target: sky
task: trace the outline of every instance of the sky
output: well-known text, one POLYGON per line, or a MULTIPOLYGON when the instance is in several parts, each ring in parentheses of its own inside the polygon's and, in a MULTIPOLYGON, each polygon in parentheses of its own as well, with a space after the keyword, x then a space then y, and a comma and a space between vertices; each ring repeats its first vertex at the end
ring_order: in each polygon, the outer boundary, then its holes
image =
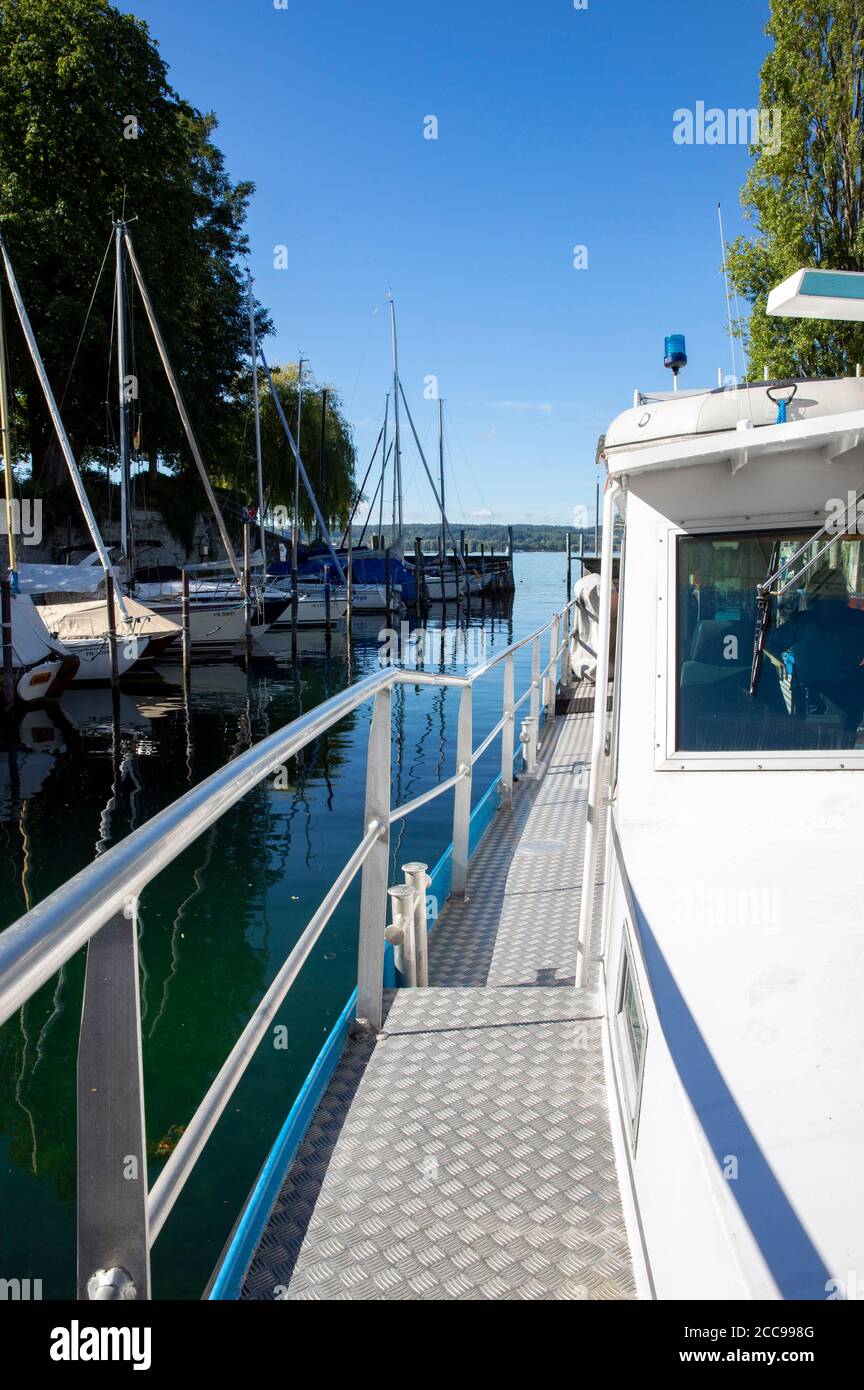
MULTIPOLYGON (((437 463, 437 408, 432 377, 444 402, 447 509, 452 522, 574 523, 594 516, 596 439, 639 389, 670 389, 662 352, 666 333, 685 333, 690 361, 681 385, 708 388, 733 371, 716 211, 721 202, 727 238, 754 230, 743 218, 738 195, 751 161, 747 144, 676 144, 676 111, 757 106, 760 66, 767 52, 768 0, 694 0, 677 5, 649 0, 203 0, 118 0, 119 7, 146 20, 182 96, 220 119, 216 136, 232 177, 256 183, 248 223, 256 294, 272 313, 275 333, 263 346, 271 363, 308 358, 316 378, 338 388, 354 430, 361 478, 383 420, 385 394, 392 387, 387 291, 392 288, 398 318, 400 375, 429 464, 437 463)), ((406 426, 403 468, 406 521, 433 520, 436 506, 406 426)))

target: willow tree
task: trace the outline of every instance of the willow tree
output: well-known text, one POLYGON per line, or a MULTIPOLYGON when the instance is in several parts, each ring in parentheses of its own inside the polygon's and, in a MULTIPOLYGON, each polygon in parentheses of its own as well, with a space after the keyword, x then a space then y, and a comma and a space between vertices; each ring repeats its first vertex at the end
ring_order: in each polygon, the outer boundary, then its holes
POLYGON ((854 372, 855 363, 864 361, 864 326, 840 322, 767 317, 766 304, 769 291, 801 267, 864 271, 864 7, 859 0, 773 0, 766 32, 775 42, 761 69, 760 106, 782 115, 780 143, 759 147, 740 198, 746 215, 754 224, 757 236, 738 238, 728 250, 732 281, 753 307, 748 324, 738 327, 747 344, 750 376, 761 375, 766 365, 774 377, 835 375, 854 372))
MULTIPOLYGON (((324 389, 304 362, 300 434, 300 449, 305 469, 328 526, 344 528, 356 497, 354 475, 356 456, 352 428, 345 415, 341 397, 332 386, 327 386, 326 410, 323 398, 324 389), (322 422, 324 486, 319 485, 322 459, 322 422)), ((270 509, 281 508, 290 516, 293 511, 295 458, 285 437, 278 412, 262 370, 259 374, 262 448, 265 498, 270 509)), ((254 503, 256 495, 256 463, 252 417, 251 376, 248 371, 238 378, 235 388, 236 413, 234 442, 223 455, 220 473, 214 479, 254 503)), ((298 364, 269 365, 273 384, 292 432, 296 438, 298 395, 298 364)), ((304 531, 311 533, 317 527, 312 505, 301 482, 300 519, 304 531)))
MULTIPOLYGON (((216 116, 196 110, 170 87, 167 67, 145 23, 102 0, 4 0, 0 9, 0 219, 55 392, 63 401, 64 419, 80 456, 110 462, 114 456, 117 418, 105 408, 112 320, 110 257, 82 336, 89 301, 110 236, 112 214, 135 217, 132 235, 192 417, 206 453, 217 450, 230 423, 231 385, 242 365, 248 334, 244 280, 238 260, 247 250, 244 225, 252 184, 231 181, 214 139, 216 116)), ((190 462, 176 414, 136 301, 132 370, 140 385, 135 431, 143 456, 179 468, 190 462)), ((11 373, 16 396, 19 455, 32 458, 34 474, 49 485, 63 477, 44 407, 22 343, 10 323, 11 373)), ((261 332, 269 326, 265 315, 259 314, 261 332)))

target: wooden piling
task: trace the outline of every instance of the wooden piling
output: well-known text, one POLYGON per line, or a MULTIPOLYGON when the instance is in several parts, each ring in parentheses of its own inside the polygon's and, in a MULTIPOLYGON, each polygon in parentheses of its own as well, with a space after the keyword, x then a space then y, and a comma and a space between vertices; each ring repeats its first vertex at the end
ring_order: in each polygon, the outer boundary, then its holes
POLYGON ((116 622, 114 595, 114 578, 109 574, 106 578, 106 608, 108 639, 110 663, 110 678, 112 690, 117 690, 119 686, 119 671, 117 649, 116 622))
POLYGON ((349 523, 347 541, 346 598, 347 602, 346 611, 346 624, 348 641, 350 646, 352 630, 353 606, 353 543, 352 528, 349 523))
POLYGON ((12 601, 11 580, 7 577, 2 580, 2 641, 3 663, 3 693, 4 708, 7 713, 12 710, 15 698, 12 621, 12 601))
POLYGON ((244 610, 244 637, 245 657, 247 672, 251 664, 252 654, 252 603, 250 549, 250 525, 248 521, 243 522, 243 547, 244 551, 243 570, 244 610))
POLYGON ((417 608, 418 614, 424 613, 427 607, 427 597, 424 561, 421 538, 415 536, 414 545, 415 579, 417 590, 417 608))
POLYGON ((182 632, 181 636, 182 648, 182 665, 184 690, 188 691, 191 685, 191 631, 189 581, 188 571, 184 568, 181 572, 181 616, 182 632))

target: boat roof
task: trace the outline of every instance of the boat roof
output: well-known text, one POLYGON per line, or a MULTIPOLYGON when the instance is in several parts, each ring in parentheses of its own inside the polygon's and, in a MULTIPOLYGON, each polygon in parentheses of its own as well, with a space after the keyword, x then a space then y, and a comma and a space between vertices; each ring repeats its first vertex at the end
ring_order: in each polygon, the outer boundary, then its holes
POLYGON ((613 476, 727 461, 734 472, 758 456, 823 448, 831 456, 840 455, 864 440, 864 377, 819 380, 759 381, 732 388, 651 397, 639 395, 638 404, 616 417, 606 434, 604 450, 609 473, 613 476), (787 421, 778 424, 778 401, 787 397, 787 421))

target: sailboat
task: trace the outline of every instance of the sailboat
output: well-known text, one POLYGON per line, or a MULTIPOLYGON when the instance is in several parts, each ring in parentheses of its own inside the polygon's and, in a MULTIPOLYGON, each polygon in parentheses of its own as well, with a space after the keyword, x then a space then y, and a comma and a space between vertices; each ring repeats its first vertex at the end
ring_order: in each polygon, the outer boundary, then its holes
MULTIPOLYGON (((0 247, 8 284, 20 323, 76 494, 95 548, 92 563, 80 566, 20 565, 16 572, 16 589, 32 605, 38 601, 39 618, 55 649, 78 660, 73 680, 102 682, 112 678, 111 626, 109 622, 107 592, 117 579, 93 512, 48 379, 4 239, 0 235, 0 247)), ((114 598, 116 643, 113 659, 120 676, 144 655, 151 643, 172 640, 180 633, 143 610, 133 614, 119 587, 114 598)))
POLYGON ((17 701, 31 703, 58 696, 74 676, 78 667, 78 659, 53 640, 30 598, 18 591, 14 517, 12 508, 13 492, 12 458, 10 438, 11 419, 9 401, 5 339, 2 304, 0 299, 0 429, 2 440, 8 555, 8 573, 10 577, 9 611, 12 678, 17 701))

